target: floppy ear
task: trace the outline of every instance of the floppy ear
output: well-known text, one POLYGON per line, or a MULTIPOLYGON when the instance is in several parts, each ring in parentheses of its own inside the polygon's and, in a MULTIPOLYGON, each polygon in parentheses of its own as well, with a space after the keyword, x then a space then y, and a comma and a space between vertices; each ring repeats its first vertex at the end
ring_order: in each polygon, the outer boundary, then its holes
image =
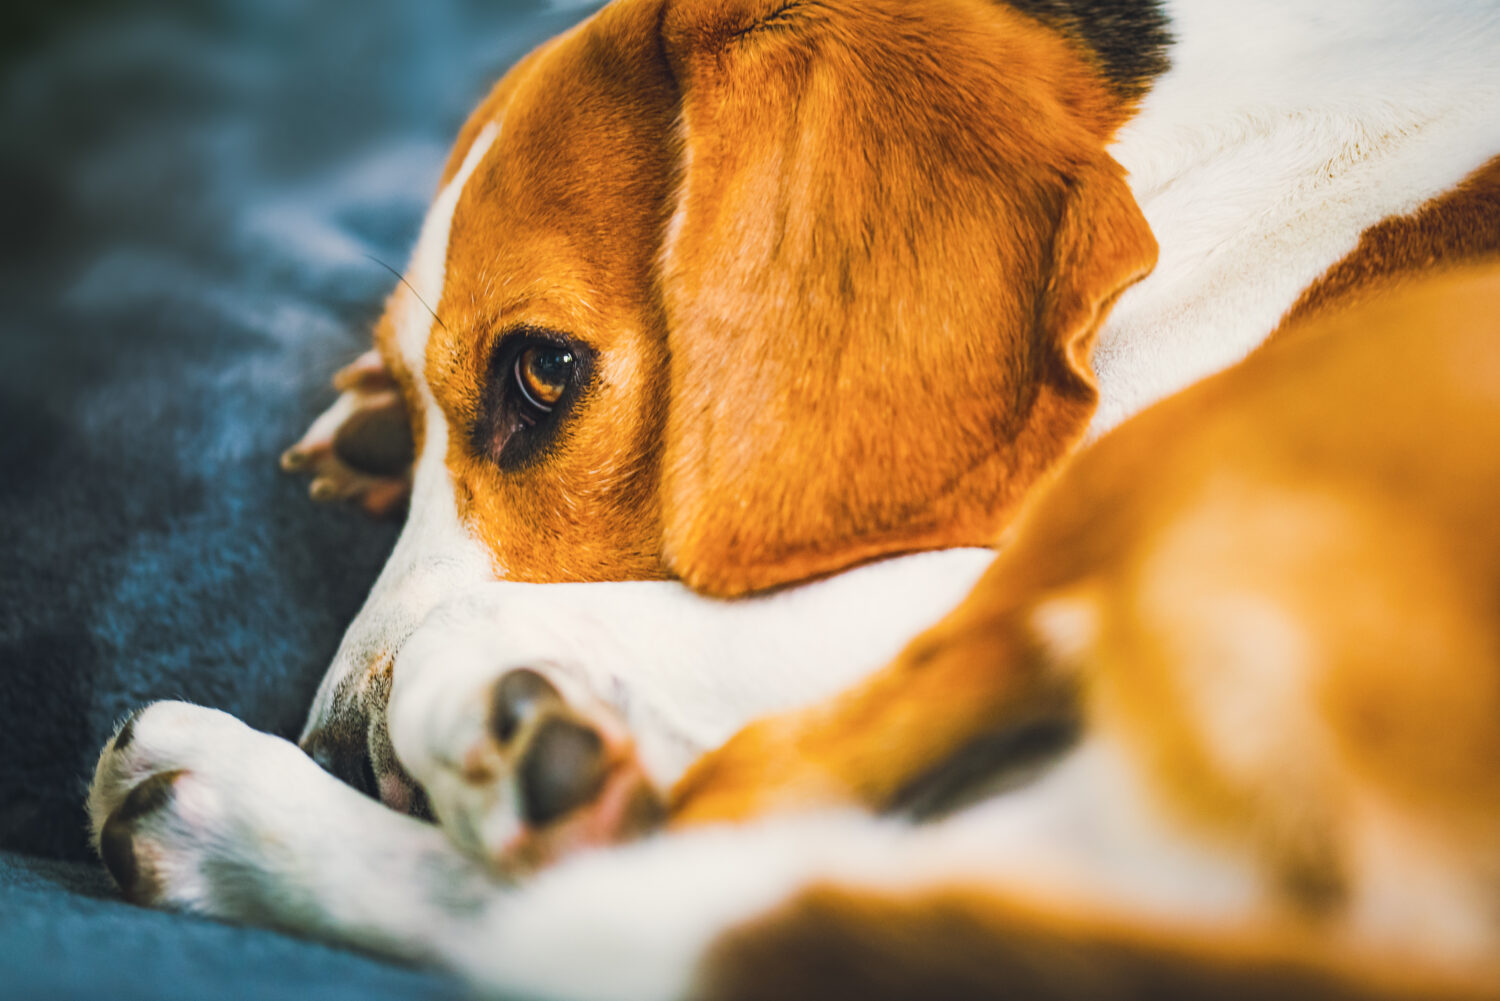
POLYGON ((664 552, 673 571, 700 591, 728 596, 806 579, 886 554, 948 546, 993 544, 1027 489, 1078 441, 1097 403, 1089 361, 1095 331, 1114 299, 1155 263, 1155 243, 1104 144, 1121 113, 1071 46, 1049 30, 998 5, 957 0, 914 7, 899 0, 802 3, 783 0, 682 0, 668 3, 662 23, 667 54, 682 91, 683 177, 660 263, 670 354, 670 402, 663 463, 664 552))

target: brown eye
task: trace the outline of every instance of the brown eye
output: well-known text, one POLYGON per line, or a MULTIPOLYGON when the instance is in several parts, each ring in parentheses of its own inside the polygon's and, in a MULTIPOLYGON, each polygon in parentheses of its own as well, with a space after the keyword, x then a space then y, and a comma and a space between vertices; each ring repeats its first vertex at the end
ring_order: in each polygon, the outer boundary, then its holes
POLYGON ((517 325, 502 333, 491 351, 485 375, 480 406, 468 433, 475 454, 491 459, 502 471, 518 470, 545 456, 556 444, 570 413, 588 401, 595 358, 594 349, 585 341, 554 330, 517 325))
POLYGON ((555 345, 533 344, 521 352, 516 359, 513 372, 516 385, 526 402, 543 413, 550 413, 563 396, 572 377, 575 361, 573 353, 566 348, 555 345))

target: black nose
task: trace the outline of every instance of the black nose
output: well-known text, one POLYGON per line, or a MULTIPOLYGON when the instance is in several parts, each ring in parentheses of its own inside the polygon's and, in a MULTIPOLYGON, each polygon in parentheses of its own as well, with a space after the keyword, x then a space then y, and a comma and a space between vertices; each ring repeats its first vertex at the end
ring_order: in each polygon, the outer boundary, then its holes
POLYGON ((378 787, 368 748, 367 736, 361 728, 351 727, 321 727, 309 732, 300 742, 301 748, 322 768, 342 781, 370 797, 378 799, 378 787))

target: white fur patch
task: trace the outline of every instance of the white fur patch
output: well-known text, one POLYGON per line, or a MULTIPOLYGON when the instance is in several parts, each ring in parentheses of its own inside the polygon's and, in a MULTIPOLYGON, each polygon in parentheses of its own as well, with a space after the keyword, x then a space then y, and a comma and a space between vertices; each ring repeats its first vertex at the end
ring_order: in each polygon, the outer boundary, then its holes
POLYGON ((1090 435, 1097 436, 1155 401, 1238 361, 1265 339, 1303 290, 1355 247, 1361 232, 1391 216, 1405 214, 1448 190, 1500 152, 1500 14, 1492 0, 1349 0, 1311 5, 1295 0, 1225 3, 1220 0, 1167 0, 1172 35, 1171 68, 1150 90, 1138 115, 1121 131, 1111 151, 1128 172, 1130 185, 1161 247, 1155 272, 1123 295, 1101 333, 1094 358, 1102 399, 1090 435))
POLYGON ((407 284, 397 288, 393 318, 397 343, 424 409, 424 442, 416 462, 408 518, 399 540, 359 614, 346 632, 314 702, 308 725, 310 730, 329 715, 341 680, 394 653, 432 607, 460 590, 494 578, 489 551, 458 520, 455 496, 446 464, 448 425, 425 380, 425 353, 436 320, 428 307, 437 308, 442 298, 451 223, 465 185, 492 146, 500 128, 492 122, 482 129, 458 171, 437 197, 425 220, 408 269, 407 284))
POLYGON ((424 378, 427 345, 436 319, 427 311, 440 305, 445 281, 449 238, 453 217, 465 186, 492 146, 499 133, 499 123, 491 122, 484 126, 469 149, 459 169, 436 198, 425 219, 407 271, 407 283, 397 290, 398 311, 394 318, 397 340, 403 360, 416 382, 425 403, 432 399, 424 378))
POLYGON ((542 671, 563 689, 602 701, 626 723, 650 776, 666 787, 695 759, 756 717, 829 697, 893 658, 911 637, 936 621, 961 599, 994 558, 989 550, 959 549, 918 554, 864 566, 840 575, 760 597, 728 601, 704 597, 675 582, 540 584, 498 582, 474 589, 436 610, 404 646, 398 661, 390 711, 391 735, 400 759, 420 777, 425 759, 455 760, 454 750, 469 746, 485 720, 473 702, 483 686, 518 666, 542 671))

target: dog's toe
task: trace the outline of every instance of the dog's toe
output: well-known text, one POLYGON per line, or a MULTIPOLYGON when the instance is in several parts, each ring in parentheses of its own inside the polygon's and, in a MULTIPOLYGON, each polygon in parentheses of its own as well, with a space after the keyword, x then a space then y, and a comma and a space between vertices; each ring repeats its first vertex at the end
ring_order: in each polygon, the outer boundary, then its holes
MULTIPOLYGON (((177 781, 186 773, 178 769, 157 774, 141 783, 129 792, 122 803, 106 821, 99 837, 99 852, 106 868, 127 899, 140 904, 151 904, 160 899, 163 888, 148 865, 143 866, 137 853, 135 841, 139 823, 162 810, 172 801, 177 781)), ((129 743, 128 730, 122 729, 122 737, 129 743)), ((117 748, 121 738, 116 739, 117 748)))
POLYGON ((137 903, 234 916, 234 900, 222 895, 239 884, 238 877, 221 884, 219 870, 228 859, 254 864, 261 850, 280 843, 318 792, 318 780, 333 783, 306 756, 284 740, 255 731, 225 713, 183 703, 157 702, 130 715, 102 751, 89 792, 87 804, 98 854, 125 897, 137 903))
POLYGON ((505 671, 477 691, 456 689, 439 692, 435 712, 423 720, 423 734, 416 744, 424 753, 403 759, 424 787, 436 816, 459 844, 507 873, 531 871, 584 847, 628 840, 656 826, 662 818, 662 800, 639 760, 632 740, 605 707, 570 695, 540 671, 521 666, 505 671))
POLYGON ((507 672, 493 688, 490 704, 489 729, 493 736, 502 743, 511 741, 520 730, 540 715, 545 708, 561 704, 562 698, 557 689, 539 673, 526 667, 507 672))

